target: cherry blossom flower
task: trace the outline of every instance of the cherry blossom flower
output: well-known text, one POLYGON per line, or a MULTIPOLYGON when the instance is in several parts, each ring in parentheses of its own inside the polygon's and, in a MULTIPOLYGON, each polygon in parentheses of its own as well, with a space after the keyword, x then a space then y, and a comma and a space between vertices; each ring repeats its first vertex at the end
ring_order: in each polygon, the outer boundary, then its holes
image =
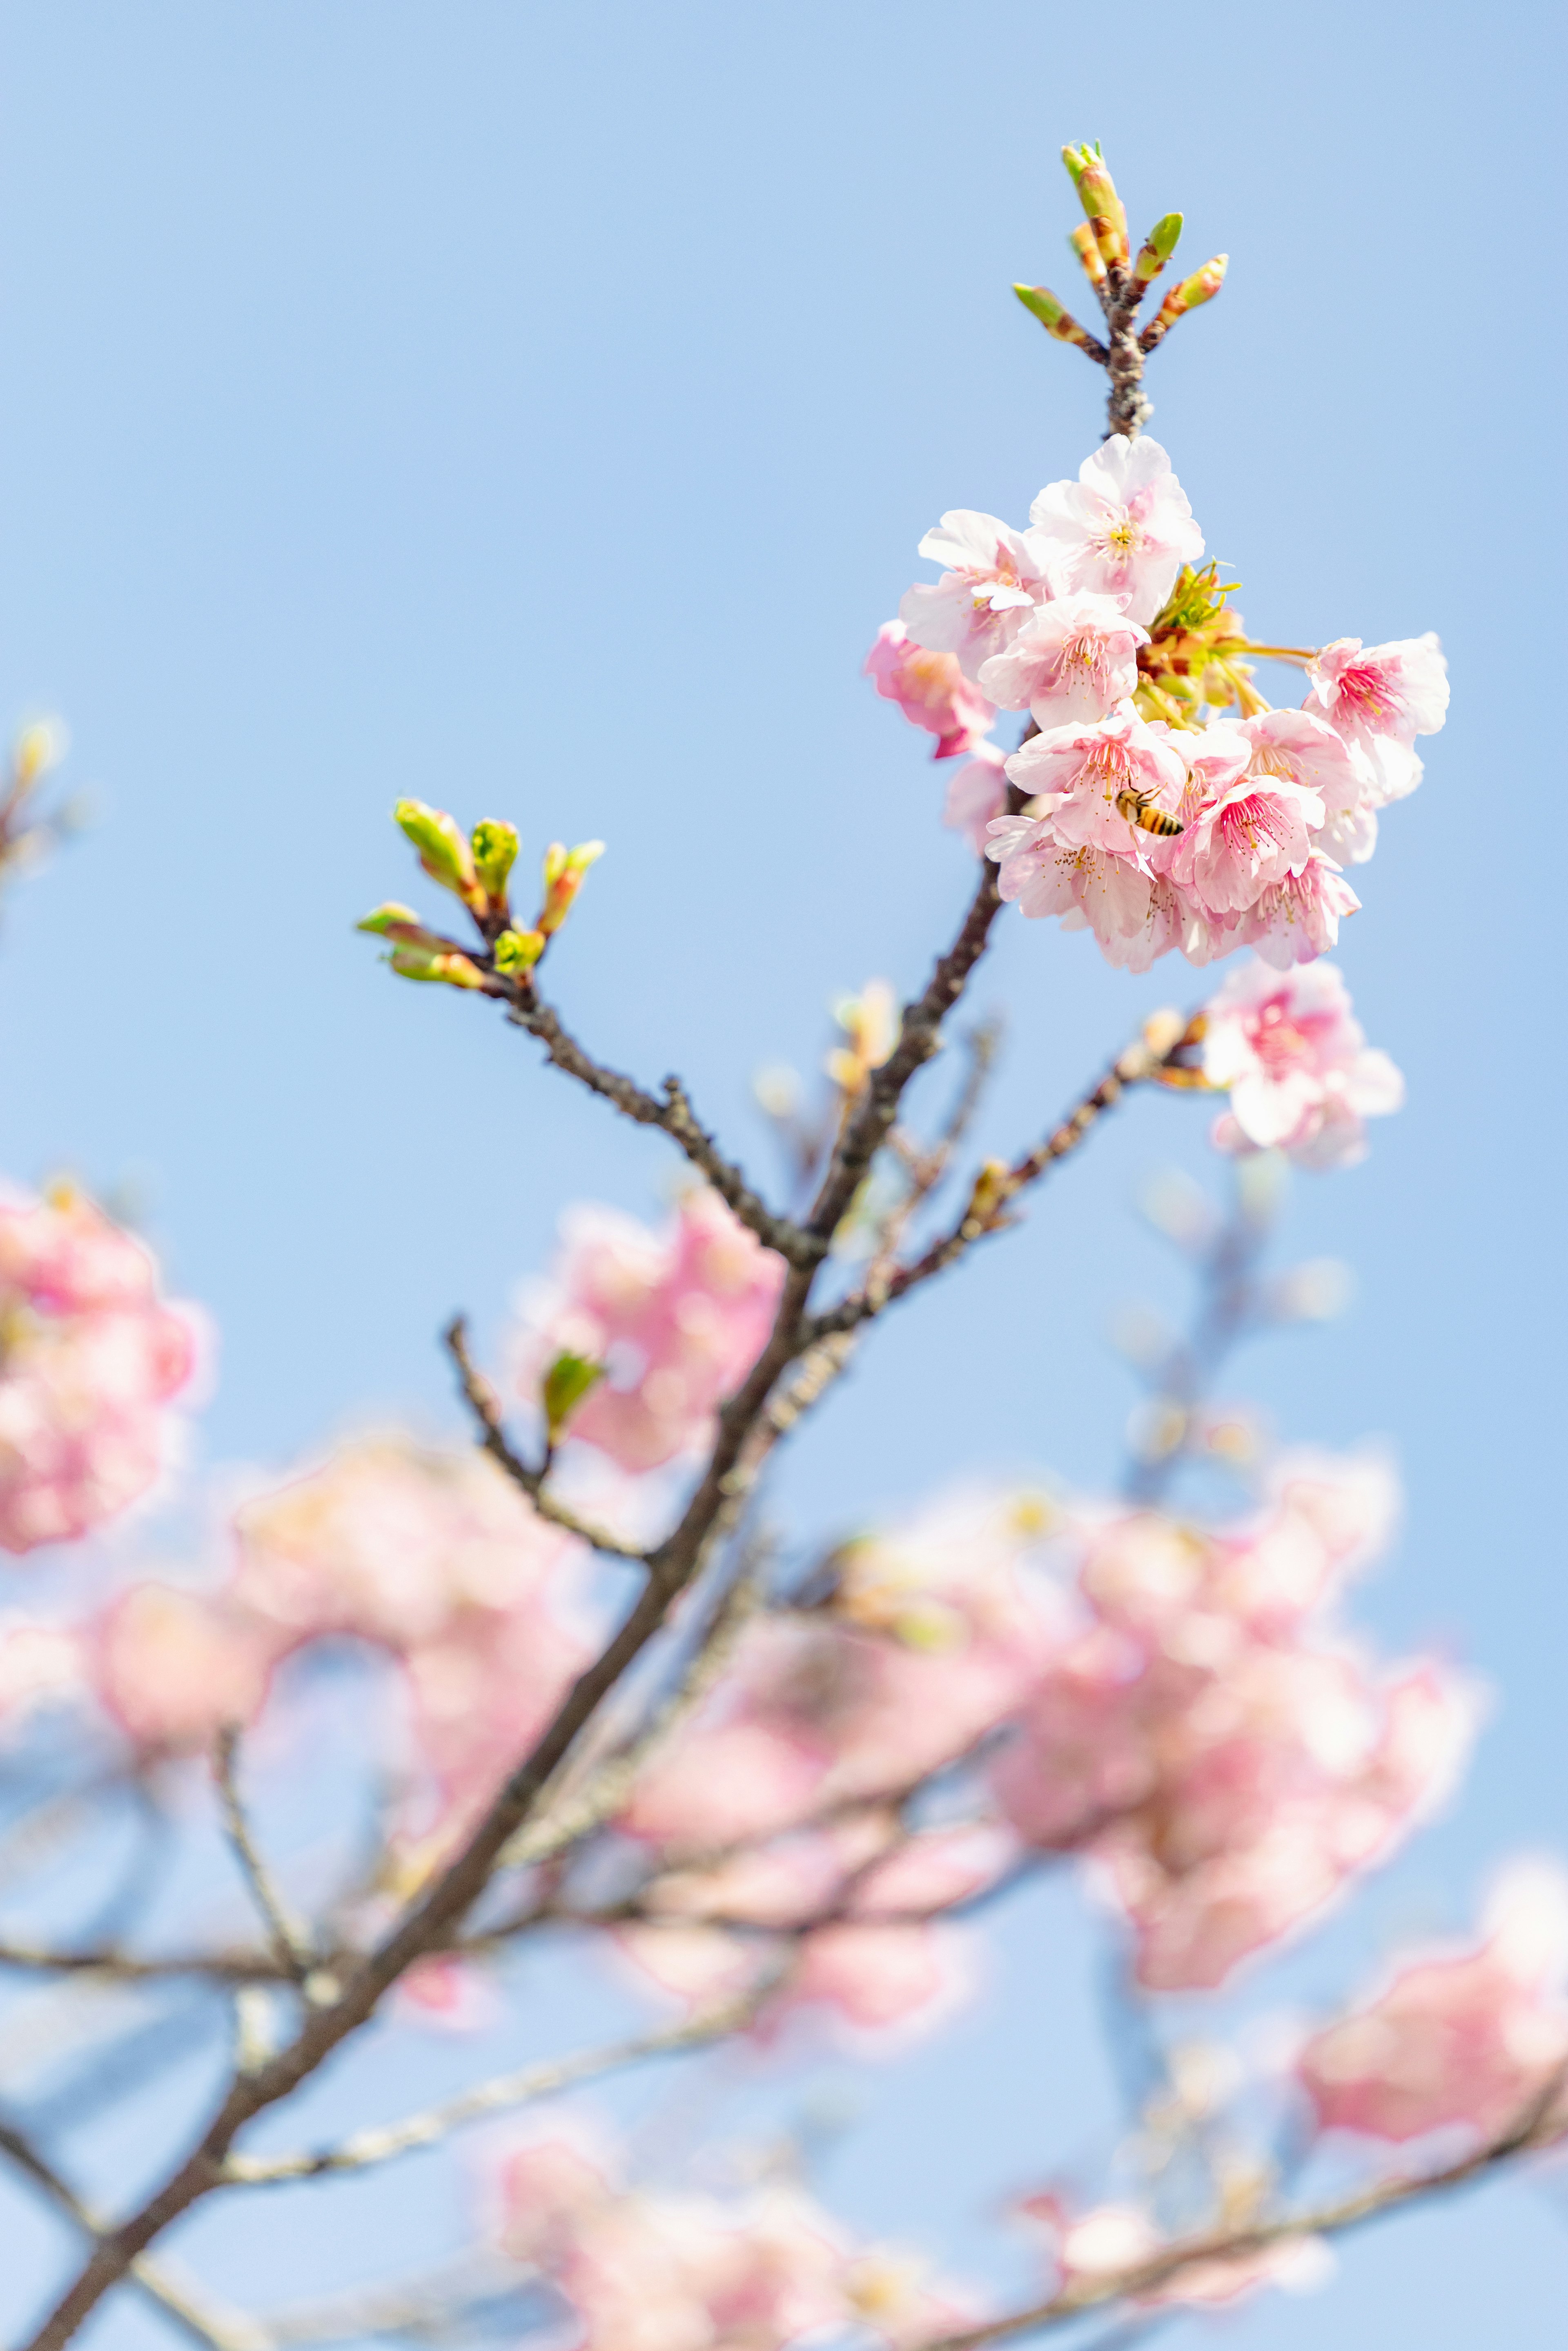
POLYGON ((1417 736, 1438 732, 1444 724, 1449 698, 1447 666, 1436 634, 1429 632, 1418 638, 1365 648, 1359 638, 1340 638, 1322 649, 1312 664, 1306 708, 1322 716, 1347 741, 1367 749, 1387 741, 1408 750, 1417 736))
POLYGON ((1058 572, 1058 593, 1087 589, 1110 596, 1125 595, 1127 618, 1145 626, 1155 619, 1171 591, 1181 566, 1203 554, 1203 539, 1163 446, 1145 435, 1132 440, 1114 434, 1080 465, 1078 484, 1058 483, 1042 491, 1030 510, 1040 540, 1058 572))
POLYGON ((883 624, 863 666, 880 695, 896 703, 909 721, 937 737, 933 758, 940 759, 971 753, 988 733, 996 716, 995 706, 967 680, 953 653, 929 650, 913 641, 901 620, 883 624))
MULTIPOLYGON (((1217 943, 1219 954, 1237 945, 1251 945, 1263 961, 1277 970, 1287 971, 1292 965, 1309 963, 1338 944, 1340 920, 1359 910, 1361 903, 1333 860, 1314 848, 1302 871, 1265 887, 1256 902, 1239 917, 1233 929, 1217 943)), ((1189 959, 1197 962, 1210 959, 1189 951, 1189 959)))
POLYGON ((656 1468, 707 1439, 717 1408, 750 1369, 768 1333, 785 1271, 781 1259, 761 1247, 713 1191, 695 1188, 682 1199, 671 1226, 658 1235, 614 1210, 579 1207, 563 1220, 563 1248, 551 1281, 525 1298, 524 1327, 517 1357, 520 1392, 534 1397, 549 1364, 563 1351, 605 1364, 606 1375, 572 1415, 569 1433, 633 1473, 656 1468))
POLYGON ((912 642, 930 650, 954 655, 967 678, 976 681, 982 661, 1007 649, 1021 622, 1051 590, 1043 543, 1036 530, 1017 531, 988 514, 954 509, 920 541, 918 553, 946 567, 939 583, 912 586, 902 601, 899 614, 912 642))
POLYGON ((306 1640, 342 1634, 402 1653, 443 1635, 465 1611, 502 1616, 526 1604, 572 1561, 581 1557, 581 1546, 546 1521, 497 1467, 473 1448, 438 1450, 390 1432, 353 1439, 290 1481, 242 1505, 235 1519, 237 1562, 230 1590, 232 1599, 271 1630, 279 1654, 306 1640))
POLYGON ((169 1405, 191 1380, 197 1351, 191 1316, 160 1301, 154 1261, 145 1248, 79 1194, 63 1187, 43 1201, 0 1206, 0 1549, 21 1555, 44 1543, 74 1539, 119 1514, 152 1487, 166 1461, 170 1439, 169 1405))
POLYGON ((1224 925, 1254 905, 1265 890, 1303 872, 1312 854, 1312 832, 1322 826, 1326 812, 1321 795, 1272 764, 1262 765, 1253 741, 1240 729, 1214 725, 1206 729, 1191 757, 1187 802, 1194 802, 1185 831, 1169 853, 1167 872, 1172 883, 1207 915, 1224 925))
POLYGON ((154 1581, 132 1585, 109 1605, 88 1632, 89 1672, 102 1708, 133 1745, 147 1756, 209 1751, 220 1729, 253 1721, 263 1704, 277 1651, 265 1628, 223 1598, 154 1581))
POLYGON ((1386 1491, 1364 1472, 1340 1481, 1318 1464, 1296 1473, 1259 1521, 1216 1535, 1149 1511, 1087 1520, 1077 1587, 1090 1614, 1081 1632, 1049 1660, 992 1774, 1005 1816, 1037 1848, 1087 1855, 1134 1930, 1138 1980, 1155 1991, 1213 1987, 1242 1959, 1316 1917, 1351 1879, 1382 1855, 1447 1791, 1470 1734, 1474 1707, 1463 1687, 1428 1663, 1385 1677, 1317 1628, 1312 1614, 1386 1523, 1386 1491))
POLYGON ((1008 791, 1004 752, 996 745, 982 742, 967 762, 953 773, 946 793, 943 820, 947 829, 962 832, 976 855, 986 854, 989 821, 1006 810, 1008 791))
POLYGON ((1300 1164, 1319 1168, 1352 1164, 1366 1153, 1364 1119, 1398 1109, 1403 1100, 1403 1080, 1385 1052, 1367 1047, 1340 972, 1321 962, 1279 976, 1255 959, 1229 976, 1207 1008, 1202 1068, 1208 1084, 1229 1090, 1229 1109, 1216 1123, 1213 1138, 1219 1148, 1233 1152, 1278 1147, 1300 1164))
MULTIPOLYGON (((1027 815, 1049 828, 1047 837, 1064 849, 1090 847, 1134 862, 1147 861, 1155 839, 1118 810, 1117 798, 1131 791, 1164 807, 1175 808, 1186 789, 1188 764, 1168 726, 1140 720, 1127 703, 1105 717, 1091 725, 1060 726, 1034 737, 1007 760, 1007 773, 1012 784, 1033 798, 1027 815)), ((1003 852, 999 838, 988 853, 999 858, 1003 852)))
POLYGON ((1311 2038, 1301 2054, 1298 2073, 1322 2129, 1341 2128, 1399 2144, 1441 2128, 1458 2128, 1471 2143, 1484 2144, 1521 2125, 1545 2101, 1552 2131, 1568 2131, 1568 1880, 1556 1865, 1524 1863, 1506 1871, 1490 1900, 1479 1945, 1401 1964, 1366 2002, 1311 2038))
POLYGON ((1128 597, 1082 591, 1061 597, 1028 615, 1008 650, 988 658, 979 673, 980 686, 1001 708, 1028 709, 1042 731, 1103 719, 1133 693, 1137 684, 1137 647, 1149 642, 1146 631, 1125 618, 1128 597))
POLYGON ((584 2351, 781 2351, 805 2335, 837 2334, 858 2325, 886 2344, 915 2345, 953 2325, 959 2314, 923 2285, 916 2264, 874 2248, 858 2247, 800 2190, 774 2184, 727 2202, 706 2196, 623 2188, 606 2158, 559 2135, 517 2145, 497 2167, 498 2238, 503 2251, 550 2283, 578 2319, 584 2351))

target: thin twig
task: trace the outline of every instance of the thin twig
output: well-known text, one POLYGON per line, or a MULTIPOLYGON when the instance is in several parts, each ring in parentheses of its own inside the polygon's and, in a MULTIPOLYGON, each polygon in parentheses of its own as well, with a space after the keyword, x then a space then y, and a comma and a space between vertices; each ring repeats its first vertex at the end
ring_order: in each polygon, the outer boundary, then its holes
POLYGON ((1143 2262, 1115 2272, 1077 2277, 1047 2301, 938 2339, 926 2351, 978 2351, 980 2346, 1068 2323, 1089 2310, 1153 2294, 1175 2283, 1186 2272, 1212 2263, 1243 2260, 1280 2245, 1344 2233, 1427 2196, 1439 2195, 1471 2185, 1517 2156, 1542 2148, 1562 2137, 1562 2119, 1553 2113, 1564 2074, 1560 2067, 1514 2126, 1477 2152, 1432 2173, 1395 2176, 1327 2205, 1243 2227, 1204 2232, 1174 2241, 1143 2262))
MULTIPOLYGON (((213 2302, 201 2288, 181 2277, 167 2264, 142 2255, 130 2272, 133 2283, 205 2351, 262 2351, 263 2331, 244 2314, 213 2302)), ((100 2235, 103 2223, 13 2124, 0 2122, 0 2155, 4 2155, 51 2203, 88 2236, 100 2235)))
POLYGON ((983 1170, 962 1216, 914 1262, 886 1270, 835 1306, 813 1318, 810 1327, 815 1339, 852 1331, 954 1263, 977 1242, 1009 1228, 1013 1219, 1006 1213, 1012 1201, 1080 1146, 1101 1115, 1119 1101, 1129 1087, 1153 1079, 1183 1041, 1168 1042, 1166 1029, 1152 1023, 1041 1143, 1009 1166, 983 1170))
POLYGON ((544 2062, 496 2078, 399 2123, 357 2132, 333 2147, 271 2158, 230 2155, 225 2168, 225 2181, 244 2185, 272 2184, 367 2168, 405 2153, 431 2146, 468 2122, 538 2100, 651 2058, 689 2051, 745 2030, 773 1991, 770 1981, 677 2024, 565 2058, 544 2062))
POLYGON ((550 1061, 637 1123, 655 1126, 671 1137, 741 1220, 763 1243, 797 1266, 810 1266, 820 1261, 824 1246, 790 1218, 775 1214, 747 1183, 741 1169, 720 1154, 713 1138, 697 1122, 682 1081, 673 1075, 665 1078, 662 1101, 627 1077, 594 1061, 565 1029, 555 1010, 524 984, 516 988, 509 1018, 541 1041, 550 1061))
POLYGON ((236 1725, 221 1729, 214 1742, 213 1769, 219 1792, 226 1836, 257 1909, 266 1925, 279 1967, 303 1984, 317 1962, 309 1934, 287 1904, 259 1853, 237 1791, 236 1771, 240 1733, 236 1725))
POLYGON ((468 1344, 466 1317, 458 1313, 442 1335, 456 1369, 461 1391, 474 1418, 481 1447, 528 1498, 540 1516, 605 1554, 641 1562, 647 1555, 640 1547, 585 1520, 549 1493, 546 1485, 549 1461, 535 1470, 517 1453, 507 1437, 499 1401, 492 1385, 474 1364, 468 1344))

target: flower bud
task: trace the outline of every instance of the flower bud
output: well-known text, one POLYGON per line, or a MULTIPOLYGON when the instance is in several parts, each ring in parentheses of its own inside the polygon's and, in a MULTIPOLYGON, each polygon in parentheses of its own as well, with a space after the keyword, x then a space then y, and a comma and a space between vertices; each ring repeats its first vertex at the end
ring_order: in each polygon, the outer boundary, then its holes
POLYGON ((555 1357, 543 1377, 540 1393, 549 1442, 553 1447, 572 1414, 604 1374, 605 1365, 566 1350, 555 1357))
POLYGON ((1172 213, 1163 216, 1155 225, 1138 255, 1134 270, 1134 286, 1140 294, 1160 274, 1175 249, 1181 233, 1184 216, 1178 213, 1172 213))
POLYGON ((1105 266, 1092 230, 1086 223, 1078 225, 1070 234, 1069 240, 1092 284, 1098 289, 1106 283, 1105 266))
POLYGON ((484 989, 485 976, 467 956, 448 945, 435 950, 420 944, 406 944, 396 946, 388 959, 393 970, 404 977, 422 982, 444 983, 465 989, 484 989))
POLYGON ((17 736, 12 752, 13 797, 19 800, 50 770, 62 762, 68 746, 68 736, 62 721, 45 717, 26 726, 17 736))
POLYGON ((1214 298, 1220 289, 1228 266, 1228 255, 1217 256, 1167 293, 1155 317, 1140 340, 1145 350, 1152 350, 1178 318, 1214 298))
POLYGON ((546 900, 538 919, 538 929, 547 938, 554 934, 565 920, 589 868, 604 853, 605 843, 596 841, 580 844, 568 852, 560 842, 551 843, 542 862, 546 900))
POLYGON ((1014 283, 1013 291, 1023 306, 1042 324, 1053 338, 1092 350, 1096 349, 1092 340, 1048 288, 1014 283))
POLYGON ((546 945, 545 934, 538 930, 524 932, 508 929, 497 937, 493 952, 496 970, 508 977, 528 972, 538 961, 546 945))
POLYGON ((394 819, 417 851, 423 869, 434 880, 471 904, 481 896, 469 844, 452 816, 416 799, 403 799, 395 803, 394 819))
POLYGON ((1129 256, 1124 212, 1097 142, 1092 147, 1087 144, 1062 149, 1063 158, 1105 265, 1125 265, 1129 256))
POLYGON ((471 850, 479 880, 492 900, 504 904, 507 881, 518 852, 518 836, 515 827, 502 820, 484 820, 476 826, 471 836, 471 850))
POLYGON ((385 902, 355 925, 358 931, 382 935, 389 935, 397 926, 418 927, 419 918, 414 911, 398 902, 385 902))

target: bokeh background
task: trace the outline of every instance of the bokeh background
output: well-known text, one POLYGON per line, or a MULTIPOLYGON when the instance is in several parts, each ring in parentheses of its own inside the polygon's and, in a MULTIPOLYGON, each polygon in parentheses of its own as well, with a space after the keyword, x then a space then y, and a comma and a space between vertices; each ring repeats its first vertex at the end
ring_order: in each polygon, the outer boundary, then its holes
MULTIPOLYGON (((1097 441, 1102 380, 1018 309, 1011 279, 1070 280, 1062 139, 1102 137, 1137 226, 1181 206, 1186 266, 1230 251, 1224 298, 1176 331, 1152 370, 1155 423, 1253 624, 1292 642, 1442 632, 1455 699, 1419 797, 1392 812, 1341 956, 1368 1030, 1406 1070, 1411 1099, 1359 1171, 1295 1186, 1290 1248, 1353 1260, 1357 1299, 1341 1323, 1260 1349, 1241 1382, 1295 1438, 1391 1445, 1409 1483, 1404 1541, 1357 1611, 1389 1648, 1432 1637, 1492 1684, 1497 1704, 1463 1800, 1281 1976, 1289 1997, 1328 2001, 1397 1935, 1465 1920, 1499 1853, 1568 1847, 1561 1352, 1563 881, 1559 688, 1563 18, 1546 7, 1351 3, 1214 16, 1007 0, 579 1, 275 0, 265 9, 10 2, 0 24, 0 711, 63 711, 95 829, 6 905, 0 953, 0 1166, 25 1182, 66 1167, 129 1200, 223 1336, 201 1458, 280 1467, 335 1431, 393 1412, 455 1430, 436 1330, 462 1304, 489 1339, 575 1196, 656 1214, 675 1172, 665 1146, 617 1126, 474 1002, 392 982, 351 921, 410 880, 387 810, 402 792, 518 820, 531 852, 554 835, 611 843, 551 970, 569 1018, 604 1056, 653 1080, 671 1067, 758 1168, 770 1144, 747 1093, 758 1063, 820 1056, 829 996, 874 973, 915 981, 970 886, 966 851, 936 823, 944 774, 858 669, 945 506, 1015 517, 1097 441)), ((1138 1100, 1050 1186, 1022 1229, 885 1329, 781 1479, 778 1506, 805 1535, 853 1524, 967 1470, 1049 1468, 1082 1485, 1113 1475, 1134 1390, 1104 1335, 1117 1306, 1182 1284, 1133 1210, 1150 1167, 1208 1158, 1197 1106, 1138 1100)), ((1063 1889, 1008 1913, 988 2000, 900 2071, 816 2082, 840 2120, 823 2188, 845 2212, 984 2273, 998 2199, 1072 2153, 1104 2088, 1083 2042, 1093 1987, 1081 1907, 1063 1889)), ((1559 2345, 1568 2305, 1568 2211, 1550 2175, 1393 2223, 1348 2246, 1328 2301, 1260 2300, 1228 2325, 1238 2346, 1559 2345)), ((1065 1103, 1145 1008, 1202 985, 1169 963, 1142 982, 1103 968, 1090 941, 1009 921, 977 994, 1010 1023, 986 1138, 1010 1144, 1065 1103)), ((239 2294, 314 2290, 386 2265, 356 2189, 202 2218, 181 2248, 239 2294)), ((64 2256, 4 2189, 16 2322, 64 2256)), ((410 2168, 399 2250, 455 2242, 458 2203, 410 2168)), ((540 1977, 527 2046, 574 2022, 540 1977)), ((154 2325, 127 2301, 94 2340, 150 2342, 154 2325)), ((131 2147, 110 2151, 105 2194, 136 2176, 131 2147)))

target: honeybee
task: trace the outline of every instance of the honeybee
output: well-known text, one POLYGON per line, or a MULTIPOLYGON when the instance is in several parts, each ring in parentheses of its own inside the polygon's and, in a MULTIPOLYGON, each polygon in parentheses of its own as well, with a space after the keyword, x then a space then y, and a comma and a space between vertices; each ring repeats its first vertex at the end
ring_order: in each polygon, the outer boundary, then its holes
POLYGON ((1118 812, 1128 821, 1153 835, 1163 838, 1176 837, 1186 831, 1184 823, 1155 804, 1150 795, 1129 787, 1117 793, 1114 804, 1118 812))

